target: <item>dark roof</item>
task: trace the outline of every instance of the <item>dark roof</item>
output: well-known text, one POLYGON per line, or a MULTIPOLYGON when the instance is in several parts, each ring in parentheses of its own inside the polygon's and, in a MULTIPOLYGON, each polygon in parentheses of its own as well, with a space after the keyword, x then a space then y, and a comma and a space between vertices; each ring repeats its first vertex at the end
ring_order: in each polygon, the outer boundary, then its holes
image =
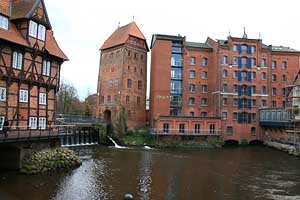
POLYGON ((101 48, 101 50, 107 49, 113 47, 123 44, 125 44, 129 37, 129 36, 133 36, 141 39, 146 41, 146 39, 138 27, 135 22, 132 22, 122 27, 118 27, 113 33, 104 43, 101 48))
POLYGON ((185 43, 187 47, 198 48, 207 48, 211 49, 212 47, 211 48, 208 44, 204 43, 191 42, 187 42, 185 43))
POLYGON ((269 46, 265 44, 262 44, 262 48, 265 49, 269 49, 269 46))
POLYGON ((297 50, 289 47, 279 46, 272 46, 272 51, 279 52, 295 52, 299 53, 300 51, 297 50))
POLYGON ((152 37, 151 45, 150 48, 152 48, 156 40, 164 40, 173 41, 182 42, 184 39, 184 37, 179 35, 177 36, 172 35, 158 34, 153 34, 152 37))
POLYGON ((221 45, 223 46, 228 45, 228 40, 223 40, 217 39, 217 42, 221 45))

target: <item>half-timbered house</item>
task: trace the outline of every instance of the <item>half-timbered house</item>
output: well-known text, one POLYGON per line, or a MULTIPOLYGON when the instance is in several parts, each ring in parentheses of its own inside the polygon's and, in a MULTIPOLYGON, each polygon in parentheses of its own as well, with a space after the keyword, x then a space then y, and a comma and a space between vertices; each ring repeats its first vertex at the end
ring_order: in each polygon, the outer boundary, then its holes
POLYGON ((3 125, 3 121, 6 116, 12 129, 16 128, 25 129, 46 129, 54 124, 55 112, 55 96, 58 91, 59 86, 60 70, 62 63, 68 59, 56 42, 46 9, 45 4, 43 0, 1 0, 0 3, 0 120, 0 125, 3 125))

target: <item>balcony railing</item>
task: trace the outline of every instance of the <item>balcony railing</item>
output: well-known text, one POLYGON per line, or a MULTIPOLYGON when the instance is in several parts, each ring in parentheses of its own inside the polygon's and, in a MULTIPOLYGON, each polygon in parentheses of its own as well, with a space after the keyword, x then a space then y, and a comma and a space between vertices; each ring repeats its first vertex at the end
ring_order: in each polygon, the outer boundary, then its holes
POLYGON ((202 129, 198 130, 192 129, 157 129, 151 129, 151 134, 156 135, 181 135, 198 136, 220 136, 221 134, 221 130, 216 130, 202 129))

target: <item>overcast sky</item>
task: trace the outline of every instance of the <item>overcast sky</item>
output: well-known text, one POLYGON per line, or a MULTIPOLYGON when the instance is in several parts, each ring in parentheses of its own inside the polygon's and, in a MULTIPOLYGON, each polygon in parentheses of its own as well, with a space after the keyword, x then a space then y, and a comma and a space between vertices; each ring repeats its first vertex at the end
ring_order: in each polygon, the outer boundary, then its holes
MULTIPOLYGON (((242 37, 244 25, 249 38, 257 39, 260 33, 264 43, 268 45, 279 45, 288 46, 300 50, 300 0, 250 0, 200 0, 196 1, 190 0, 125 0, 86 0, 82 1, 72 0, 45 0, 48 13, 54 32, 56 38, 62 50, 66 53, 70 60, 62 65, 62 78, 72 84, 76 87, 81 98, 85 97, 89 94, 96 93, 98 76, 99 60, 99 48, 118 26, 119 21, 122 26, 131 22, 133 18, 147 39, 148 45, 150 46, 152 34, 156 33, 186 36, 188 41, 200 42, 204 42, 208 36, 214 39, 226 39, 230 30, 232 37, 242 37)), ((150 61, 150 53, 148 53, 148 58, 150 61)), ((148 67, 148 78, 149 76, 149 66, 148 67)))

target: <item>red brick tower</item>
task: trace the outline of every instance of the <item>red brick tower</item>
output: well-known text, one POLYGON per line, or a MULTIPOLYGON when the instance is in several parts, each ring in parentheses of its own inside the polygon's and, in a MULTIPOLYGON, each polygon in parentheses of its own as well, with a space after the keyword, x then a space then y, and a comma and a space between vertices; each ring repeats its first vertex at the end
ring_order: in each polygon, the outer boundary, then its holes
POLYGON ((98 87, 98 95, 96 117, 114 123, 118 118, 120 109, 123 105, 126 111, 126 120, 128 129, 135 129, 144 127, 146 119, 146 105, 147 57, 147 53, 149 50, 144 36, 134 21, 129 24, 118 28, 114 32, 104 43, 101 48, 98 87))

